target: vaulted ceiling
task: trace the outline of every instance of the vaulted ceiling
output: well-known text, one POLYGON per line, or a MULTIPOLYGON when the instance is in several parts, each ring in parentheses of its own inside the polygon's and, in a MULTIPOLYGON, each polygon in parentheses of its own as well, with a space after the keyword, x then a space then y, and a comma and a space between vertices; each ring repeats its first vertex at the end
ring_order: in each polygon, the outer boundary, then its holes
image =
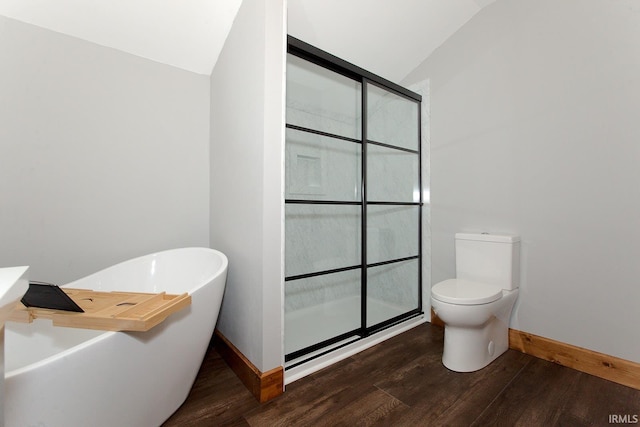
POLYGON ((483 8, 496 0, 288 0, 288 30, 289 34, 392 81, 399 82, 454 33, 483 8))
MULTIPOLYGON (((1 15, 156 61, 201 74, 210 74, 226 39, 242 0, 55 0, 1 0, 0 8, 1 15)), ((495 0, 288 0, 288 32, 294 36, 393 81, 400 81, 449 37, 484 7, 495 0)))

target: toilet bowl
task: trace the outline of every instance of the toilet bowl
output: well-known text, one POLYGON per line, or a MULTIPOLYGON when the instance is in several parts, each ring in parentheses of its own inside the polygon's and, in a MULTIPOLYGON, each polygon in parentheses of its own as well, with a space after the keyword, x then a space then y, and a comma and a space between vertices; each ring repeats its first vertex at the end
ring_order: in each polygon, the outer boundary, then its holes
POLYGON ((456 278, 443 281, 433 286, 431 292, 431 304, 434 311, 445 325, 444 346, 442 362, 448 369, 459 372, 470 372, 484 368, 508 349, 508 330, 512 310, 518 295, 519 273, 519 237, 513 236, 457 233, 456 238, 456 278))
MULTIPOLYGON (((431 304, 436 315, 445 323, 445 338, 442 362, 448 369, 458 372, 469 372, 478 370, 485 367, 508 349, 508 335, 509 321, 512 309, 518 294, 518 290, 508 291, 497 288, 498 296, 493 299, 493 293, 485 296, 467 297, 460 296, 459 300, 455 301, 446 290, 450 287, 460 287, 459 279, 451 279, 432 287, 431 304), (477 303, 490 297, 491 302, 477 303)), ((484 285, 467 281, 461 280, 466 285, 484 285)))

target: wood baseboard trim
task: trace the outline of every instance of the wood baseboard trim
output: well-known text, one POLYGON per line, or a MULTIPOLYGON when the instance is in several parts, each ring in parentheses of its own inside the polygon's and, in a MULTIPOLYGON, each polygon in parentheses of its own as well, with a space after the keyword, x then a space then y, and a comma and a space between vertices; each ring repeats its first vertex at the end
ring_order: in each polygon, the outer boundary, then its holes
POLYGON ((279 396, 284 392, 284 371, 283 367, 278 367, 263 373, 258 370, 222 333, 216 329, 215 332, 214 346, 221 356, 242 382, 258 401, 262 403, 279 396))
POLYGON ((640 363, 630 361, 561 342, 513 329, 509 329, 509 347, 527 354, 614 382, 636 389, 640 390, 640 363))

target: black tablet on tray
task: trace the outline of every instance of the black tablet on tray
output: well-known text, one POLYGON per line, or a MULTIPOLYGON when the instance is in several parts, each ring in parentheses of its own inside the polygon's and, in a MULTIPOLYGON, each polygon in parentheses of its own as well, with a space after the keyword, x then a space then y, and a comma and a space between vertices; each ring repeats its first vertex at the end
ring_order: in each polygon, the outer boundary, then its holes
POLYGON ((84 312, 84 310, 75 303, 61 288, 56 285, 40 282, 30 282, 28 289, 21 301, 26 307, 34 307, 67 311, 78 312, 84 312))

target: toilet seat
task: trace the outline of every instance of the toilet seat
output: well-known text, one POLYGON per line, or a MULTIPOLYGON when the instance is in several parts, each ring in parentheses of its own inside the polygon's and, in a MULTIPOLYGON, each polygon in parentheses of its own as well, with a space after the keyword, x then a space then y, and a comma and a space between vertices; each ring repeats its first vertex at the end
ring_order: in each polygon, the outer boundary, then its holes
POLYGON ((502 289, 496 286, 478 282, 475 282, 463 279, 448 279, 433 286, 431 290, 433 297, 442 302, 459 305, 473 305, 486 304, 500 299, 502 295, 502 289))

